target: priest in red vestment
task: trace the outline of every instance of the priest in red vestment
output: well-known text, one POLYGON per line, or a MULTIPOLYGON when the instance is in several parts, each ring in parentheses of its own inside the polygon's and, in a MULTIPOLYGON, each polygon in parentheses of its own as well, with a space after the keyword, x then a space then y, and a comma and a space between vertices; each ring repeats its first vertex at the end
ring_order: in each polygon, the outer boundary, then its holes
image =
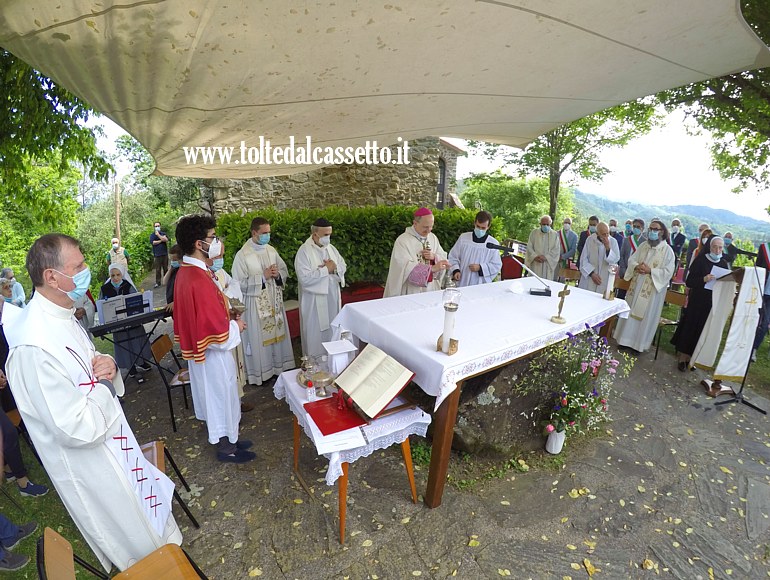
POLYGON ((221 252, 221 242, 216 238, 214 218, 202 215, 182 217, 176 229, 176 238, 183 254, 183 260, 176 277, 174 291, 174 334, 181 347, 182 355, 188 362, 195 414, 197 418, 206 422, 209 443, 217 445, 217 459, 223 462, 242 463, 255 459, 255 453, 246 450, 251 446, 251 441, 239 440, 240 402, 238 394, 237 371, 231 350, 241 343, 240 333, 246 328, 240 317, 232 320, 224 298, 208 267, 221 252))

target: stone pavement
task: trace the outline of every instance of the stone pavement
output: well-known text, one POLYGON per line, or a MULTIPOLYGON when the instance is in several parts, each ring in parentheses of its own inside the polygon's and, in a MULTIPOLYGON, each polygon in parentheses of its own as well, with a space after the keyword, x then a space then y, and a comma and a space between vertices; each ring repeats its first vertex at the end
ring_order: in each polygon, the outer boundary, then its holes
MULTIPOLYGON (((463 491, 447 484, 442 506, 434 510, 412 502, 398 445, 352 464, 350 472, 346 544, 338 542, 337 493, 323 482, 325 465, 304 435, 299 467, 311 491, 309 495, 292 475, 292 420, 287 404, 274 398, 271 387, 247 387, 246 399, 257 407, 242 418, 242 437, 254 440, 257 461, 241 466, 217 463, 203 426, 183 407, 181 393, 173 394, 180 431, 172 433, 164 388, 154 370, 142 386, 128 380, 124 407, 140 442, 163 437, 194 488, 189 502, 202 527, 197 531, 178 507, 173 510, 184 534, 184 547, 211 578, 461 578, 588 578, 590 568, 596 578, 642 578, 668 574, 678 578, 760 578, 770 576, 770 428, 766 417, 743 405, 714 406, 699 385, 701 372, 679 373, 672 358, 662 353, 656 364, 649 353, 641 355, 630 377, 617 385, 617 394, 610 400, 612 419, 603 435, 566 446, 562 469, 548 469, 542 450, 521 458, 544 466, 523 473, 513 470, 463 491)), ((425 489, 428 467, 416 467, 418 494, 425 489)), ((768 409, 769 401, 754 396, 753 401, 768 409)))

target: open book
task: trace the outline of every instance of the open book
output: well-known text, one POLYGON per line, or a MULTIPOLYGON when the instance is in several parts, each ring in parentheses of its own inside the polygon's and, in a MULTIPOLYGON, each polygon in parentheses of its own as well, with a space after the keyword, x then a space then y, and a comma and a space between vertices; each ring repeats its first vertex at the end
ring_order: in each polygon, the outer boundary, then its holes
POLYGON ((362 351, 335 380, 336 385, 370 418, 374 418, 387 407, 390 402, 404 389, 414 376, 413 372, 409 370, 384 352, 369 343, 362 351))

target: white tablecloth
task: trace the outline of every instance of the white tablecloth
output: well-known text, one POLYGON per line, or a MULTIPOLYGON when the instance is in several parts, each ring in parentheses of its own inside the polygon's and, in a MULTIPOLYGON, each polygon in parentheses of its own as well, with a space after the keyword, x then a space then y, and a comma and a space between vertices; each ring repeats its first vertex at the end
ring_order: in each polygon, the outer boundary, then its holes
MULTIPOLYGON (((403 410, 373 421, 366 425, 324 437, 302 405, 307 402, 307 389, 299 385, 297 378, 299 369, 283 372, 276 381, 274 387, 274 395, 279 399, 285 399, 304 431, 313 442, 318 453, 329 459, 329 467, 326 474, 326 483, 331 486, 342 474, 342 462, 351 463, 376 451, 404 441, 411 434, 425 436, 431 417, 419 408, 403 410)), ((389 407, 402 402, 397 398, 389 407)))
POLYGON ((415 373, 415 382, 427 393, 437 397, 435 408, 456 388, 459 381, 528 354, 566 338, 568 333, 576 334, 615 315, 627 316, 629 308, 624 299, 604 300, 599 294, 573 287, 565 300, 562 316, 568 320, 566 324, 554 324, 549 319, 557 313, 559 300, 557 293, 563 289, 563 283, 549 281, 552 297, 531 296, 528 288, 541 286, 536 279, 529 277, 520 279, 462 288, 462 294, 455 320, 455 336, 459 341, 459 351, 451 356, 436 351, 436 342, 443 330, 444 310, 440 291, 346 304, 332 323, 337 332, 348 329, 357 338, 380 348, 415 373))

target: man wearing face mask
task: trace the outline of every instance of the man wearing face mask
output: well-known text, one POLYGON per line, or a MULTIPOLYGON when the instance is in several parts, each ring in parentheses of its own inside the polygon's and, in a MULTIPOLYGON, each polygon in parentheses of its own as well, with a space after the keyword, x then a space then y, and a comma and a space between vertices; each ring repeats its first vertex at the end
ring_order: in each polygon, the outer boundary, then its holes
POLYGON ((729 268, 732 270, 735 259, 740 255, 745 255, 752 259, 757 258, 758 254, 750 251, 743 250, 733 243, 734 239, 732 232, 726 232, 723 237, 724 241, 724 258, 727 263, 729 268))
POLYGON ((673 251, 667 243, 668 233, 666 226, 660 220, 652 220, 648 232, 648 239, 641 243, 629 259, 624 279, 631 282, 626 298, 631 309, 628 318, 619 320, 613 336, 619 345, 641 352, 648 350, 658 327, 659 318, 663 308, 667 289, 673 273, 674 263, 673 251))
POLYGON ((559 273, 558 266, 560 255, 560 247, 557 233, 551 227, 552 221, 550 215, 543 215, 540 220, 540 227, 533 230, 529 235, 525 261, 526 266, 541 278, 545 279, 558 280, 559 273))
POLYGON ((110 250, 106 254, 107 265, 114 264, 122 264, 127 270, 130 257, 126 249, 120 245, 120 240, 116 237, 112 238, 110 250))
POLYGON ((271 237, 271 225, 265 218, 255 217, 250 225, 251 237, 236 254, 232 266, 232 276, 239 283, 244 296, 246 331, 243 336, 248 384, 260 385, 284 371, 296 368, 283 299, 283 286, 288 277, 288 268, 276 250, 269 244, 271 237))
POLYGON ((583 246, 584 246, 588 237, 596 232, 597 226, 599 222, 598 216, 594 215, 589 218, 588 225, 587 229, 581 232, 580 235, 577 248, 578 259, 583 250, 583 246))
POLYGON ((572 229, 572 218, 566 217, 563 221, 562 229, 557 232, 560 251, 560 257, 559 268, 570 268, 570 261, 574 261, 577 248, 578 236, 572 229))
POLYGON ((150 241, 152 245, 154 260, 154 265, 156 272, 156 277, 155 288, 160 287, 163 276, 168 269, 168 243, 169 239, 166 233, 162 231, 160 222, 154 222, 154 232, 150 236, 150 241))
POLYGON ((26 268, 35 287, 35 295, 14 320, 3 320, 10 351, 6 372, 17 406, 46 470, 71 517, 105 569, 109 571, 113 564, 122 570, 167 543, 181 543, 182 537, 170 509, 174 485, 167 477, 146 461, 125 417, 118 397, 124 395, 124 386, 113 357, 96 352, 93 343, 73 315, 75 300, 85 295, 92 277, 76 239, 62 234, 47 234, 34 242, 27 255, 26 268), (139 477, 153 482, 150 502, 147 487, 139 484, 139 477))
POLYGON ((209 443, 216 446, 216 457, 220 462, 242 463, 255 459, 256 455, 246 449, 252 446, 250 441, 239 440, 240 404, 238 393, 236 364, 231 352, 241 341, 241 334, 246 326, 239 316, 231 317, 226 299, 208 268, 221 253, 221 243, 216 236, 214 219, 210 216, 194 215, 183 217, 177 224, 176 239, 184 255, 175 283, 174 302, 174 335, 180 345, 183 358, 189 361, 188 366, 195 413, 195 417, 206 422, 209 443))
POLYGON ((619 251, 617 242, 610 234, 608 226, 603 222, 599 222, 596 233, 591 235, 587 240, 580 258, 580 266, 581 276, 578 287, 604 295, 609 278, 609 267, 617 264, 619 259, 619 251))
POLYGON ((26 299, 24 288, 15 278, 14 271, 10 268, 3 268, 0 272, 0 277, 11 281, 12 285, 12 302, 19 307, 24 307, 26 299))
POLYGON ((712 308, 712 288, 706 288, 706 284, 716 278, 711 272, 714 266, 726 269, 727 263, 723 256, 724 243, 722 238, 718 236, 713 236, 706 242, 710 252, 701 251, 694 260, 687 277, 686 284, 689 289, 687 306, 684 311, 671 341, 676 348, 678 355, 678 369, 684 372, 690 366, 689 362, 701 335, 712 308))
POLYGON ((618 249, 622 248, 621 247, 625 237, 622 231, 618 227, 617 220, 613 219, 609 219, 609 230, 610 234, 616 241, 618 245, 618 249))
POLYGON ((327 354, 321 342, 332 341, 332 331, 330 324, 341 308, 341 287, 345 286, 346 262, 331 242, 332 226, 328 220, 319 217, 311 226, 311 235, 300 247, 295 257, 294 265, 299 285, 300 324, 302 351, 304 356, 318 356, 327 354))
POLYGON ((460 287, 489 283, 493 281, 503 268, 499 250, 487 248, 486 243, 500 244, 497 240, 489 234, 492 216, 489 212, 481 210, 475 217, 473 232, 462 233, 448 254, 451 275, 460 287))
POLYGON ((686 238, 684 234, 681 222, 678 218, 674 218, 671 223, 671 238, 668 244, 671 246, 675 256, 675 273, 678 269, 682 252, 686 238))

